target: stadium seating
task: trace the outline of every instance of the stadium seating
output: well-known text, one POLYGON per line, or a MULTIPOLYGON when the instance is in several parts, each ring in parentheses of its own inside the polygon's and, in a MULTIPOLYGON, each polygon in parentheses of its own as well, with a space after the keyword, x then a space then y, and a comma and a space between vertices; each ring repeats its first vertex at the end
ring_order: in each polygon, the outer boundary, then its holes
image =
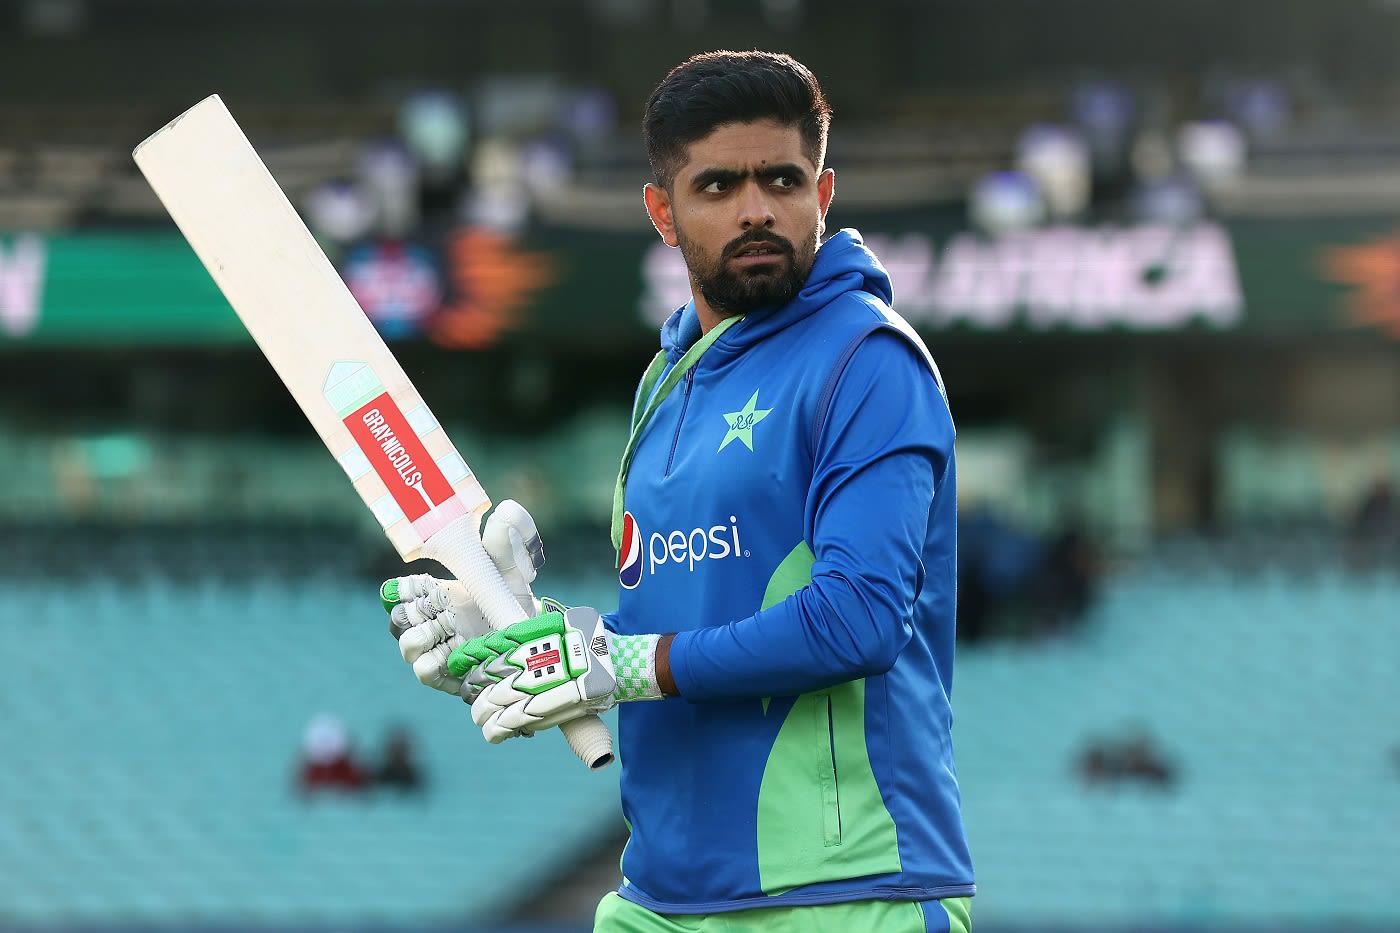
MULTIPOLYGON (((569 871, 619 828, 616 770, 590 776, 554 735, 487 748, 452 698, 429 696, 394 659, 370 582, 320 574, 309 578, 91 573, 74 580, 37 573, 8 576, 11 597, 0 610, 0 739, 6 752, 0 785, 0 925, 335 926, 492 924, 533 881, 569 871), (412 729, 431 783, 426 796, 302 799, 293 782, 303 728, 321 710, 341 716, 366 758, 394 724, 412 729), (488 856, 474 842, 506 840, 510 857, 488 856)), ((1333 560, 1310 570, 1240 569, 1217 542, 1183 539, 1111 577, 1083 628, 1059 640, 982 642, 962 648, 955 684, 955 738, 980 892, 975 906, 980 930, 1117 929, 1359 928, 1400 918, 1400 774, 1394 756, 1400 737, 1392 712, 1400 706, 1400 577, 1343 572, 1333 560), (1090 740, 1127 731, 1152 735, 1176 772, 1171 785, 1084 783, 1076 765, 1090 740)), ((611 583, 603 579, 562 586, 578 602, 611 603, 611 583)))
POLYGON ((39 603, 10 599, 0 612, 0 655, 8 662, 0 686, 0 826, 0 925, 392 924, 489 922, 535 881, 558 871, 620 826, 615 769, 590 775, 555 734, 494 749, 485 745, 459 700, 429 695, 397 659, 371 583, 329 580, 176 581, 149 575, 66 580, 29 577, 23 586, 39 603), (294 783, 304 727, 320 711, 335 713, 348 725, 360 756, 371 764, 387 729, 406 725, 416 739, 430 786, 423 797, 400 797, 383 789, 350 799, 300 797, 294 783))
POLYGON ((1112 581, 1081 634, 1056 642, 978 645, 961 652, 955 687, 955 731, 968 825, 979 875, 978 922, 992 928, 1018 927, 1036 919, 1049 926, 1185 929, 1310 925, 1330 929, 1383 926, 1400 916, 1400 843, 1393 832, 1400 818, 1400 770, 1393 756, 1400 739, 1393 712, 1400 704, 1400 579, 1392 575, 1348 575, 1325 566, 1304 574, 1274 570, 1248 576, 1203 562, 1190 572, 1150 564, 1112 581), (1122 731, 1147 733, 1163 747, 1177 774, 1173 784, 1087 785, 1077 774, 1077 761, 1091 738, 1122 731))

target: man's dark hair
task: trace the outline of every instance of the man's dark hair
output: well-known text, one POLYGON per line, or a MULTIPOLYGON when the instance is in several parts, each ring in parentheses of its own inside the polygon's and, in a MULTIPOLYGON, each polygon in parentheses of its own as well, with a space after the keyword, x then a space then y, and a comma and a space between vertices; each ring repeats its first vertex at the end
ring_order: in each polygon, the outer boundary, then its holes
POLYGON ((769 52, 720 50, 697 55, 674 67, 649 96, 642 125, 647 155, 656 182, 670 192, 677 171, 685 163, 687 146, 723 125, 771 119, 799 129, 805 153, 820 170, 823 163, 832 112, 812 71, 789 55, 769 52))

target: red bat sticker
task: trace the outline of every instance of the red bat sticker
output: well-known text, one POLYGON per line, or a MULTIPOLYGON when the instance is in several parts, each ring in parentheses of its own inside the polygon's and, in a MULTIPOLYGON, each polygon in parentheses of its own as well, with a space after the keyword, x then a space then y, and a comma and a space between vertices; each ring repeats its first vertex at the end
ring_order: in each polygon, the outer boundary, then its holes
POLYGON ((453 497, 454 491, 390 395, 386 391, 344 418, 344 423, 372 466, 410 522, 415 521, 453 497))

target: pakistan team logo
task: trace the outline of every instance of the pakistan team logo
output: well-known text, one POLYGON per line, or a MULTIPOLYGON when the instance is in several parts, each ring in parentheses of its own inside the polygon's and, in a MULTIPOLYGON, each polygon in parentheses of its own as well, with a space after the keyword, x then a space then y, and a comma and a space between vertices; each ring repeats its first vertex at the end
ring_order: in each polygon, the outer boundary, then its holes
POLYGON ((772 409, 757 409, 759 391, 756 390, 742 410, 724 414, 728 429, 717 451, 721 451, 733 441, 740 440, 750 451, 754 451, 753 438, 753 430, 756 425, 769 415, 772 409))

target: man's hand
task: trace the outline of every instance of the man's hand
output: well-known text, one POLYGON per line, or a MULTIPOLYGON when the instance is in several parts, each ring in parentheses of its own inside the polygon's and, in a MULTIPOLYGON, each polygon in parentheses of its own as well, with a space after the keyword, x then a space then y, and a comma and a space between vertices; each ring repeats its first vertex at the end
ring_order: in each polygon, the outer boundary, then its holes
MULTIPOLYGON (((384 581, 380 590, 381 603, 389 616, 389 629, 399 645, 402 658, 412 666, 416 677, 424 684, 447 693, 460 695, 461 679, 450 674, 446 662, 451 652, 469 639, 490 631, 482 614, 460 581, 440 580, 423 573, 384 581)), ((486 521, 482 534, 483 545, 528 616, 541 612, 530 587, 545 559, 538 532, 529 512, 512 500, 502 500, 486 521)))
POLYGON ((448 661, 449 675, 463 680, 462 697, 472 703, 473 718, 489 742, 498 743, 510 737, 528 735, 590 713, 602 713, 620 701, 662 698, 655 674, 656 635, 618 636, 606 630, 597 611, 583 606, 569 609, 546 600, 546 612, 502 630, 473 638, 451 651, 448 661))

